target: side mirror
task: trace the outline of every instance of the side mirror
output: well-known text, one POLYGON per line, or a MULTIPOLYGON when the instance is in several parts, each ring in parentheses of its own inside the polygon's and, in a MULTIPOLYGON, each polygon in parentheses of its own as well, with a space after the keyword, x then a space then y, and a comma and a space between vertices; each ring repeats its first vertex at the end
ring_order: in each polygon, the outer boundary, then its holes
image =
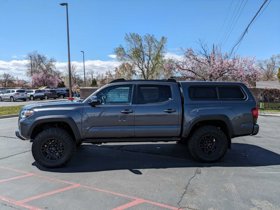
POLYGON ((90 101, 89 104, 94 107, 94 106, 99 105, 101 104, 101 100, 99 99, 95 96, 93 96, 90 101))

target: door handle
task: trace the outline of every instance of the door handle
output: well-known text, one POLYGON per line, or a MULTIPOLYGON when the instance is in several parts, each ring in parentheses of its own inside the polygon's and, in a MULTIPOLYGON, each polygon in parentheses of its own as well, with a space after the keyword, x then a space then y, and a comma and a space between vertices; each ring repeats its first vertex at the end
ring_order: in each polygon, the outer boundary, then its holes
POLYGON ((168 113, 172 113, 177 111, 174 109, 167 109, 165 110, 164 111, 164 112, 168 113))
POLYGON ((122 114, 126 114, 133 113, 133 110, 129 109, 126 109, 121 111, 122 114))

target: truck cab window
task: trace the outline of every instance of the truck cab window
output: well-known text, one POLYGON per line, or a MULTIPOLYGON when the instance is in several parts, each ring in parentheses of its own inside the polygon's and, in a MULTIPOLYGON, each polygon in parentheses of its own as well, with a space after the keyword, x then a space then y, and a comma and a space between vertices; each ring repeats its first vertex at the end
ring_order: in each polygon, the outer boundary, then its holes
POLYGON ((136 97, 137 104, 141 104, 156 103, 167 101, 171 99, 172 98, 171 93, 171 89, 169 85, 139 85, 137 91, 137 99, 136 97))
POLYGON ((97 98, 102 101, 100 102, 103 104, 128 104, 131 102, 131 98, 132 86, 130 85, 123 85, 121 86, 114 86, 108 87, 104 89, 97 93, 97 98))

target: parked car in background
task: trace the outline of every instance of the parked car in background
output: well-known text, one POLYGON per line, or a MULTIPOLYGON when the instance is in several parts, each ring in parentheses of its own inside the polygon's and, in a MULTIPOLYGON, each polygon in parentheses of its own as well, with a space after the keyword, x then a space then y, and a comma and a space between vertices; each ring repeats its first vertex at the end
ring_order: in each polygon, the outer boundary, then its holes
POLYGON ((54 99, 58 98, 58 94, 57 94, 56 90, 52 89, 44 89, 44 98, 46 99, 50 99, 50 98, 54 99))
POLYGON ((27 95, 25 90, 23 89, 7 89, 9 90, 5 90, 1 95, 0 93, 0 101, 4 100, 8 100, 12 102, 15 101, 19 100, 26 101, 27 99, 27 95))
POLYGON ((45 95, 43 90, 28 90, 26 91, 28 99, 30 100, 34 100, 39 99, 41 100, 45 98, 45 95))
POLYGON ((57 88, 56 91, 59 98, 62 98, 69 97, 69 89, 65 88, 57 88))

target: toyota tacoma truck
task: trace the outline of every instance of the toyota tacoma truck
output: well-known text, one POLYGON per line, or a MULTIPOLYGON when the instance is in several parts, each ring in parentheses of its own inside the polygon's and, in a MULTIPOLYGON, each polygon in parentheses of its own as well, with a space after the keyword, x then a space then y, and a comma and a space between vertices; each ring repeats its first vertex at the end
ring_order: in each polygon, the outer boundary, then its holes
POLYGON ((32 153, 35 160, 41 165, 47 167, 60 167, 67 163, 73 155, 77 147, 84 143, 135 142, 179 141, 187 145, 188 151, 193 159, 203 162, 212 162, 219 161, 226 153, 231 144, 231 139, 238 136, 255 135, 260 131, 257 123, 258 111, 255 100, 249 90, 244 84, 235 82, 193 82, 189 81, 177 82, 171 79, 165 80, 130 80, 118 79, 100 88, 83 101, 67 102, 38 103, 24 106, 20 112, 18 123, 19 128, 15 135, 23 140, 30 140, 32 144, 32 153))

